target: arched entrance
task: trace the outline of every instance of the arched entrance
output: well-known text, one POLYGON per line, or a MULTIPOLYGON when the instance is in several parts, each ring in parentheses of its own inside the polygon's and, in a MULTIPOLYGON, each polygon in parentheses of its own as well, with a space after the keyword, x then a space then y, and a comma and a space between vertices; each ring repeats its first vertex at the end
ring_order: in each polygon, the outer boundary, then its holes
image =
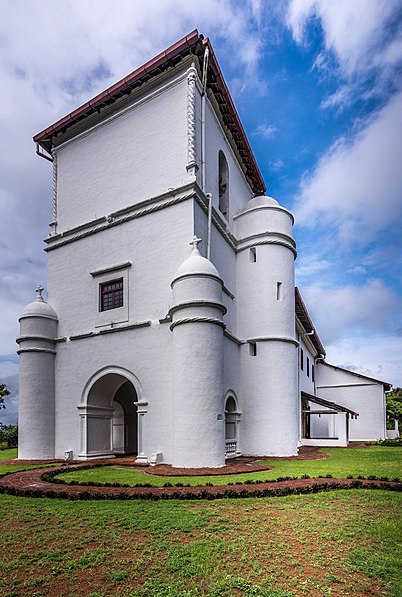
POLYGON ((231 458, 240 455, 239 435, 240 419, 240 413, 238 410, 236 397, 232 392, 226 396, 225 407, 225 458, 231 458))
POLYGON ((125 370, 115 369, 108 369, 100 372, 91 378, 84 389, 82 402, 79 408, 81 428, 81 449, 79 457, 87 459, 122 454, 138 454, 138 425, 137 408, 140 399, 138 390, 140 387, 135 377, 125 370))
POLYGON ((112 405, 113 409, 112 428, 112 449, 115 454, 137 454, 137 408, 135 404, 138 398, 134 387, 131 382, 127 381, 115 392, 112 405))

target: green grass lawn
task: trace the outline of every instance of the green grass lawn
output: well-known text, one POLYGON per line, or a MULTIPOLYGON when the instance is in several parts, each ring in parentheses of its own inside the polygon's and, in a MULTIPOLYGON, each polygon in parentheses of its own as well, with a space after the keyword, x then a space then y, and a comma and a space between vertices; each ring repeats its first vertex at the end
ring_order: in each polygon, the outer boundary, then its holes
POLYGON ((40 465, 36 464, 32 465, 26 464, 19 464, 7 465, 1 464, 1 461, 8 460, 8 459, 17 458, 18 454, 17 448, 12 448, 10 449, 0 450, 0 475, 11 472, 16 472, 18 471, 31 469, 50 466, 58 466, 51 463, 51 465, 47 464, 40 465))
POLYGON ((317 495, 238 500, 153 502, 145 501, 86 501, 78 502, 0 495, 0 518, 2 531, 0 535, 0 594, 4 597, 81 595, 103 597, 112 595, 137 597, 254 596, 277 597, 321 596, 401 595, 402 500, 400 494, 386 491, 341 490, 317 495))
POLYGON ((84 483, 88 481, 106 483, 117 482, 130 485, 148 483, 154 486, 162 486, 166 483, 180 483, 194 485, 204 485, 209 482, 219 486, 249 479, 271 480, 284 476, 295 476, 300 477, 304 474, 314 477, 321 475, 331 474, 334 478, 338 477, 342 478, 351 475, 357 476, 362 475, 366 477, 370 475, 394 477, 402 477, 402 448, 398 447, 369 446, 365 448, 329 448, 321 450, 329 457, 318 460, 264 460, 263 462, 272 468, 271 470, 254 473, 231 475, 193 477, 189 476, 178 477, 156 476, 147 474, 146 472, 111 466, 68 472, 57 476, 67 482, 72 480, 84 483))

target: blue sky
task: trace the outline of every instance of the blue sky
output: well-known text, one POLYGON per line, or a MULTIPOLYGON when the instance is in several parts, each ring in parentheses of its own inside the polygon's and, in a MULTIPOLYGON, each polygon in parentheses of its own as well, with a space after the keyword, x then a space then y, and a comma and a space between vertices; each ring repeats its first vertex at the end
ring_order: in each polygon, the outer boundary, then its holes
POLYGON ((402 89, 402 0, 291 0, 287 1, 171 0, 152 2, 141 0, 119 0, 118 4, 101 0, 35 1, 3 0, 0 28, 0 210, 2 229, 0 240, 0 382, 6 382, 13 393, 0 417, 4 423, 16 421, 18 394, 18 362, 15 339, 18 334, 18 314, 33 297, 37 282, 45 283, 45 256, 42 250, 50 219, 50 164, 36 156, 32 136, 154 56, 194 28, 210 38, 271 196, 296 214, 295 234, 299 253, 296 265, 297 281, 327 351, 327 361, 402 386, 402 89))

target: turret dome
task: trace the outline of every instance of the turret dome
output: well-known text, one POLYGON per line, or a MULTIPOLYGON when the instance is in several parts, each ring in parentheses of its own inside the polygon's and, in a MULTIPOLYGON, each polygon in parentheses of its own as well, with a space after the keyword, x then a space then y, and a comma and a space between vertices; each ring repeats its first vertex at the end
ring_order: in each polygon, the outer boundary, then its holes
POLYGON ((273 198, 268 196, 259 196, 253 198, 247 202, 243 209, 238 214, 248 211, 252 209, 271 207, 280 207, 279 203, 273 198))
POLYGON ((208 275, 220 278, 219 273, 211 261, 203 257, 198 250, 198 243, 202 241, 194 237, 193 241, 189 244, 192 244, 194 248, 190 256, 181 264, 174 277, 175 280, 184 276, 193 275, 208 275))
POLYGON ((36 291, 38 295, 37 299, 26 306, 22 312, 19 319, 31 317, 40 317, 57 320, 58 318, 56 313, 54 309, 47 303, 43 300, 42 293, 43 289, 39 285, 36 291))

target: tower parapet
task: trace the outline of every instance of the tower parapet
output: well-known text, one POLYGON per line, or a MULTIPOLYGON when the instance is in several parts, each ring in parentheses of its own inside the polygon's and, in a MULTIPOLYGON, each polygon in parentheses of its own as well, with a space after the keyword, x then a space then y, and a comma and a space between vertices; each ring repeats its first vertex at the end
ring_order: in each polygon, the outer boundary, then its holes
POLYGON ((42 294, 43 288, 37 286, 37 300, 26 306, 19 319, 20 323, 20 335, 17 341, 19 345, 18 353, 20 357, 19 390, 19 436, 18 457, 29 459, 45 459, 54 458, 55 432, 55 374, 54 361, 58 319, 56 313, 52 307, 44 301, 42 294))
POLYGON ((172 282, 173 302, 170 312, 172 320, 170 328, 173 334, 173 443, 174 449, 172 465, 178 467, 212 467, 223 466, 225 462, 223 399, 223 335, 224 325, 222 318, 226 310, 222 302, 222 281, 217 270, 209 260, 201 256, 197 247, 201 239, 193 238, 193 253, 185 260, 176 273, 172 282))

